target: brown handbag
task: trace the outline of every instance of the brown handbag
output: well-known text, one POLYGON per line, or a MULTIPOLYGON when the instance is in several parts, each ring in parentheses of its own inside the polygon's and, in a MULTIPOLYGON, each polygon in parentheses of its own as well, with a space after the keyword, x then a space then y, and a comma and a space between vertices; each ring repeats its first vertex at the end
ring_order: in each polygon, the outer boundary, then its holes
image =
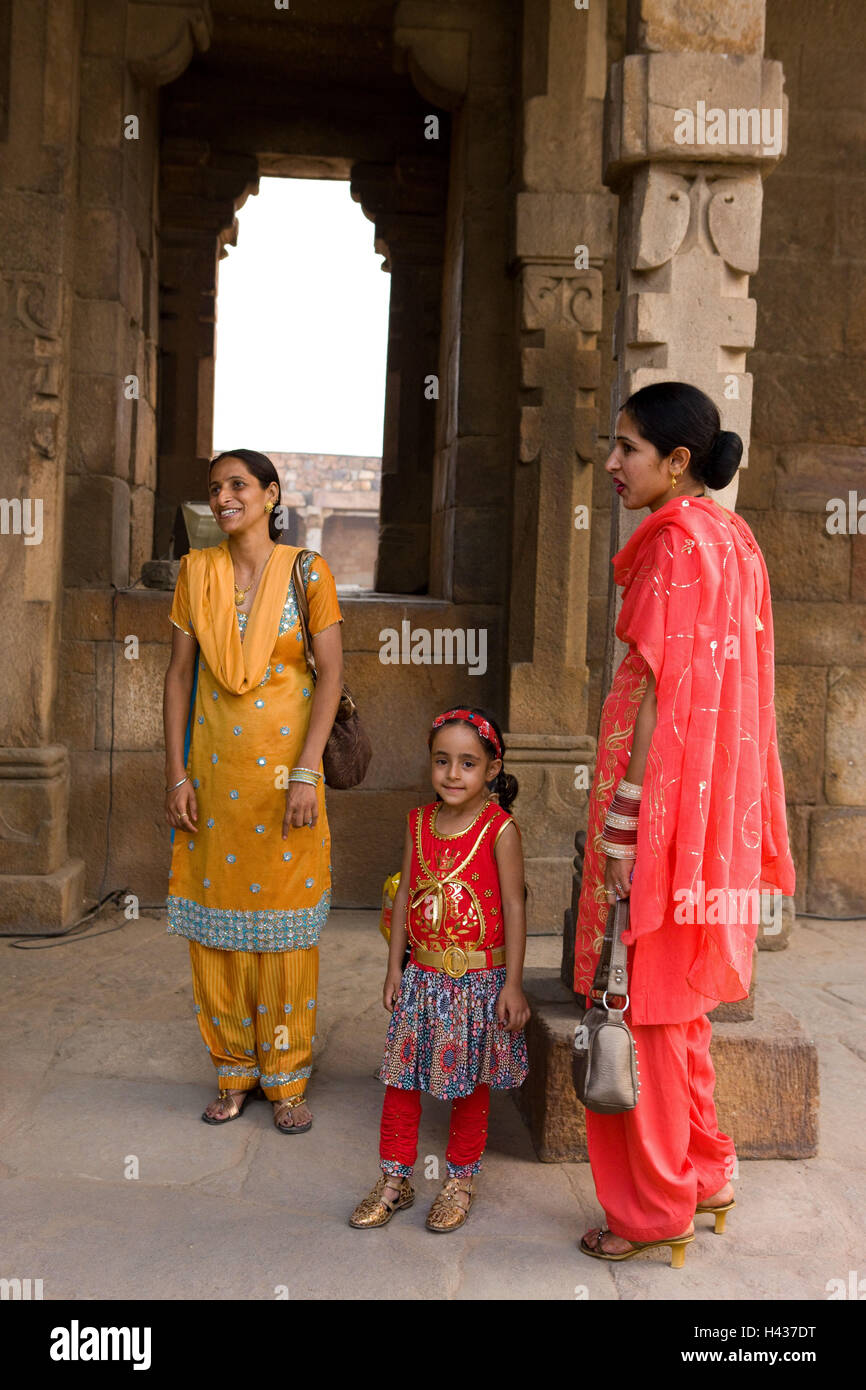
MULTIPOLYGON (((355 702, 348 687, 344 684, 334 723, 323 753, 322 760, 326 785, 335 789, 347 789, 357 786, 364 780, 372 755, 371 743, 360 719, 355 702)), ((292 579, 296 595, 307 663, 315 683, 317 672, 309 630, 309 609, 301 565, 305 555, 317 553, 301 549, 298 553, 293 564, 292 579)))

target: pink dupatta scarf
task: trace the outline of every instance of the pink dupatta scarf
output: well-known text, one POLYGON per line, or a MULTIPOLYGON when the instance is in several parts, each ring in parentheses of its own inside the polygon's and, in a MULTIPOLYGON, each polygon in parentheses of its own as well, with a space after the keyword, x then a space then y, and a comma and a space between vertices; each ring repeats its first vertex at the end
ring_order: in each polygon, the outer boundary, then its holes
POLYGON ((656 676, 658 717, 645 772, 627 942, 658 929, 674 908, 691 900, 702 929, 701 946, 687 979, 702 994, 718 999, 743 998, 748 992, 757 926, 742 890, 758 894, 763 883, 791 895, 795 879, 788 841, 783 781, 777 747, 774 696, 773 630, 768 577, 763 557, 746 522, 708 499, 674 499, 646 518, 614 559, 614 578, 625 589, 616 635, 641 651, 656 676))

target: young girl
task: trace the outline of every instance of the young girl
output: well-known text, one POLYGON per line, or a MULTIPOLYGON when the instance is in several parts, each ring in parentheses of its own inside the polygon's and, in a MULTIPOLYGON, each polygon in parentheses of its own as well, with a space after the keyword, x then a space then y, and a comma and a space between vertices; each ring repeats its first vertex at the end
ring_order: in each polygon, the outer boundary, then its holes
POLYGON ((522 989, 525 926, 523 858, 518 827, 508 809, 517 795, 517 779, 503 771, 504 742, 497 721, 485 710, 456 707, 436 717, 428 737, 435 802, 409 812, 399 887, 395 897, 383 1005, 392 1014, 379 1078, 387 1084, 380 1129, 381 1178, 349 1218, 353 1228, 384 1226, 396 1211, 413 1205, 415 1194, 410 1180, 416 1156, 422 1090, 452 1102, 447 1162, 448 1177, 430 1209, 426 1224, 434 1232, 454 1231, 466 1221, 473 1197, 472 1176, 479 1171, 486 1140, 490 1089, 519 1087, 528 1071, 523 1027, 531 1014, 522 989), (407 934, 412 947, 410 961, 401 977, 407 934))

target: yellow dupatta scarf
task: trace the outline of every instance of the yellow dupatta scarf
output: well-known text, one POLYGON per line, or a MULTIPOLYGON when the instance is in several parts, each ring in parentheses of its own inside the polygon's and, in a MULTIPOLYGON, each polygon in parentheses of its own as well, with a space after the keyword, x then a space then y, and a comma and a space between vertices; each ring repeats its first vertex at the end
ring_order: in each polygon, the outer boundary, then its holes
POLYGON ((187 552, 190 616, 200 649, 207 665, 219 684, 231 693, 244 694, 261 683, 275 646, 294 561, 299 547, 277 544, 266 562, 248 619, 243 643, 236 615, 234 574, 228 539, 216 546, 187 552))

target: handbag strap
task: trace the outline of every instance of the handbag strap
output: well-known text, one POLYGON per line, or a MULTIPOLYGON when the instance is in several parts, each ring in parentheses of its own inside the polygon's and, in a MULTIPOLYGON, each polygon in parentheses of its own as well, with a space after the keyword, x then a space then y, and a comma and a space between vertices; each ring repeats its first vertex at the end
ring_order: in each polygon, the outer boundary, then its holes
POLYGON ((629 899, 618 899, 610 908, 600 957, 593 981, 592 989, 601 991, 609 996, 628 996, 627 948, 621 936, 628 927, 629 919, 629 899))
POLYGON ((309 630, 309 606, 306 594, 302 566, 303 560, 306 555, 316 553, 305 549, 299 549, 293 564, 292 575, 292 580, 296 596, 300 623, 307 664, 315 681, 317 674, 316 665, 309 630))

